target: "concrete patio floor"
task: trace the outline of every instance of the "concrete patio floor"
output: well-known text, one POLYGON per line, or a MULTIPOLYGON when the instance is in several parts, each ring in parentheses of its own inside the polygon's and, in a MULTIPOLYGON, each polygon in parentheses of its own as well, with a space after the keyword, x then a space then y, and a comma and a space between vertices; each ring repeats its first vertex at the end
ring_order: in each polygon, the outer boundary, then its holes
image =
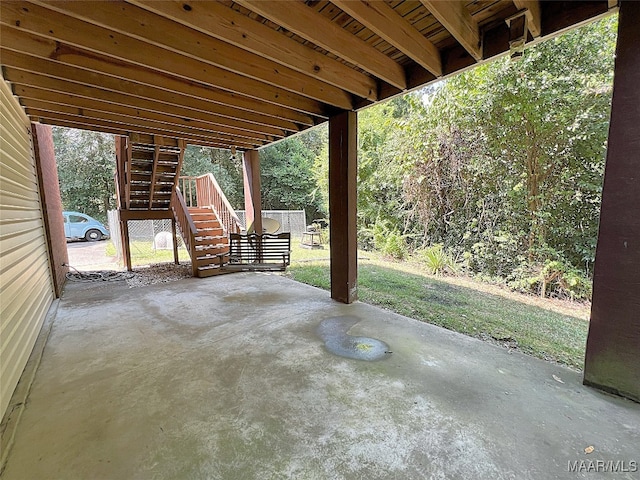
MULTIPOLYGON (((640 405, 582 386, 579 373, 363 304, 343 305, 330 300, 328 293, 273 274, 244 273, 130 289, 122 282, 103 284, 69 284, 48 326, 51 330, 2 476, 3 480, 56 479, 489 479, 640 478, 640 405), (357 316, 348 334, 379 339, 389 345, 381 360, 367 361, 342 357, 329 352, 317 329, 325 319, 357 316)), ((370 348, 362 338, 355 348, 370 348)))

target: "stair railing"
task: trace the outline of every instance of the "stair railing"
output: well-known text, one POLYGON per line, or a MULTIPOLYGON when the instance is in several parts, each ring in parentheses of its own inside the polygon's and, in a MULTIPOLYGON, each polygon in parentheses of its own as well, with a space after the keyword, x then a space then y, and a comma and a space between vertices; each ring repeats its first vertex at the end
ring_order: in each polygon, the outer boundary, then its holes
POLYGON ((188 211, 187 203, 180 190, 180 188, 176 188, 172 195, 170 205, 186 246, 191 258, 193 277, 197 276, 197 271, 195 241, 197 230, 195 225, 188 211))
POLYGON ((212 173, 208 173, 197 177, 180 177, 179 184, 182 188, 187 189, 186 199, 186 204, 190 207, 212 208, 224 230, 226 234, 235 233, 240 233, 243 227, 238 216, 226 197, 212 173))
POLYGON ((177 188, 178 187, 182 193, 183 198, 187 207, 198 207, 196 189, 196 177, 192 176, 179 176, 177 188))

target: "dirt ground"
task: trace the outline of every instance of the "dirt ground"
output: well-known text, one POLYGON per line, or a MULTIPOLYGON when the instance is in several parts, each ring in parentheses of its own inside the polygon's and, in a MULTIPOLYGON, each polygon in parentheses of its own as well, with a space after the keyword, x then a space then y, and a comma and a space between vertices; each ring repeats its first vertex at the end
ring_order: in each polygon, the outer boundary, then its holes
POLYGON ((67 243, 67 247, 69 259, 69 265, 79 271, 104 270, 121 270, 115 256, 111 257, 106 255, 106 247, 108 242, 103 240, 95 242, 77 241, 67 243))

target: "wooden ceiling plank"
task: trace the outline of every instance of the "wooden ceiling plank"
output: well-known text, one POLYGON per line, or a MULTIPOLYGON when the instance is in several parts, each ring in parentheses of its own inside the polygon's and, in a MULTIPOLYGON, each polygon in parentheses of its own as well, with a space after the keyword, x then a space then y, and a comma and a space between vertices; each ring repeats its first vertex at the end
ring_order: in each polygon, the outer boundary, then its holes
POLYGON ((469 12, 466 6, 466 2, 461 0, 450 0, 446 1, 434 0, 421 0, 422 3, 445 28, 465 49, 470 54, 478 61, 482 59, 482 52, 479 29, 478 25, 469 12))
POLYGON ((541 23, 541 9, 539 0, 513 0, 514 4, 518 10, 526 9, 527 26, 533 38, 537 38, 541 36, 542 32, 541 23))
POLYGON ((196 127, 179 125, 149 119, 139 116, 120 115, 112 112, 68 105, 36 99, 28 98, 20 98, 21 104, 25 107, 34 110, 39 110, 106 120, 116 122, 129 123, 135 123, 141 126, 146 127, 175 132, 181 134, 206 137, 218 140, 251 144, 260 143, 268 143, 275 139, 264 138, 260 139, 256 138, 248 138, 210 130, 201 129, 196 127))
POLYGON ((115 1, 103 2, 76 0, 33 0, 38 4, 77 19, 151 44, 176 54, 187 56, 193 59, 224 70, 278 87, 297 94, 343 109, 350 109, 353 105, 352 95, 342 89, 310 76, 243 49, 134 5, 115 1))
POLYGON ((231 128, 280 137, 285 136, 284 130, 274 127, 244 122, 241 113, 233 117, 218 115, 215 106, 195 99, 152 87, 131 82, 66 65, 62 65, 57 62, 44 59, 39 59, 0 47, 0 54, 6 67, 12 68, 95 87, 137 97, 148 101, 142 102, 148 106, 147 110, 170 114, 184 118, 194 118, 206 122, 225 126, 231 128), (163 104, 155 105, 149 100, 154 100, 163 104), (166 104, 172 105, 169 111, 166 104))
POLYGON ((325 17, 316 13, 313 9, 300 2, 262 2, 258 0, 238 0, 236 3, 274 22, 301 37, 374 75, 379 78, 403 90, 406 88, 406 74, 401 66, 365 42, 344 30, 337 24, 325 17))
POLYGON ((235 118, 260 125, 265 125, 293 132, 300 131, 300 125, 312 126, 315 122, 311 116, 289 109, 192 82, 186 82, 171 76, 165 75, 158 76, 155 72, 121 62, 110 62, 88 52, 79 50, 62 43, 5 26, 2 30, 2 45, 14 51, 49 60, 54 59, 61 64, 79 68, 121 79, 127 78, 133 82, 154 87, 175 94, 202 101, 208 111, 230 118, 235 118))
POLYGON ((32 3, 21 1, 19 2, 0 2, 0 23, 88 50, 110 58, 116 62, 124 61, 189 80, 195 80, 208 85, 298 110, 310 114, 322 116, 329 115, 326 106, 319 102, 261 82, 229 72, 225 70, 164 49, 101 27, 84 22, 32 3))
POLYGON ((333 0, 333 3, 382 38, 436 76, 442 76, 442 64, 439 51, 430 41, 423 36, 407 21, 384 2, 343 0, 333 0))
POLYGON ((300 43, 273 29, 217 2, 187 0, 177 0, 161 2, 146 0, 126 0, 129 2, 204 33, 281 64, 307 75, 314 77, 359 96, 373 101, 377 100, 377 83, 374 79, 300 43))
POLYGON ((188 141, 192 140, 206 142, 215 142, 224 145, 236 145, 243 148, 256 148, 262 145, 262 143, 248 143, 240 142, 237 144, 232 141, 222 139, 196 135, 186 134, 181 134, 175 131, 144 126, 137 123, 118 122, 106 119, 102 119, 49 111, 26 108, 25 112, 28 116, 43 119, 56 119, 81 125, 85 124, 97 127, 103 126, 110 129, 118 129, 123 132, 138 132, 184 139, 188 141))

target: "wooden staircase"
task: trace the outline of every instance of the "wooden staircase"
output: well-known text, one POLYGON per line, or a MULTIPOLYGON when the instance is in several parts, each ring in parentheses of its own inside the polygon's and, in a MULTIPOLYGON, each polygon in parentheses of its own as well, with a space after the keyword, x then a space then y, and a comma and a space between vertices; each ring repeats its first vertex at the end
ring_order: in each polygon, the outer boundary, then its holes
MULTIPOLYGON (((229 234, 239 233, 242 227, 236 214, 212 174, 208 174, 197 177, 179 177, 185 150, 184 142, 176 139, 131 133, 129 137, 116 137, 116 192, 123 234, 128 268, 131 269, 127 220, 173 219, 175 230, 179 230, 192 260, 193 276, 206 277, 230 272, 223 268, 229 264, 230 257, 229 234)), ((175 261, 178 261, 177 250, 174 246, 175 261)))
POLYGON ((204 277, 225 273, 223 268, 229 261, 229 238, 225 233, 224 229, 217 217, 212 208, 193 207, 189 207, 188 212, 192 219, 196 229, 193 248, 192 263, 195 276, 204 277))
POLYGON ((230 272, 224 268, 229 264, 230 258, 229 234, 240 232, 242 227, 238 218, 212 174, 207 174, 197 177, 179 177, 179 186, 172 197, 171 208, 175 219, 192 259, 192 268, 193 276, 204 277, 230 272))
POLYGON ((117 165, 117 177, 119 208, 128 211, 169 211, 171 198, 176 185, 183 159, 185 144, 177 140, 161 137, 152 137, 148 138, 135 134, 124 140, 120 139, 117 145, 120 153, 117 165))

